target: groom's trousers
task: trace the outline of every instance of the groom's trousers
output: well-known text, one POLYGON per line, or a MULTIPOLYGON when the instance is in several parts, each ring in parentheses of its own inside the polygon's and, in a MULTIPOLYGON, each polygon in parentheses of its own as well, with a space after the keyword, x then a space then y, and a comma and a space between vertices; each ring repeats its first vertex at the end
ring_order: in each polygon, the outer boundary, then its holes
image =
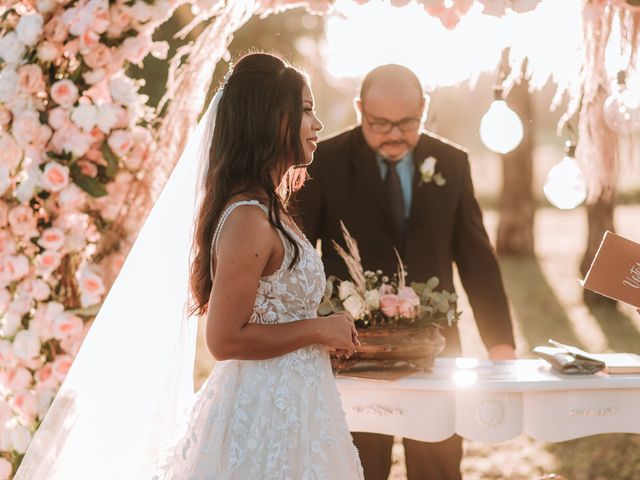
MULTIPOLYGON (((403 439, 408 480, 461 480, 460 465, 462 457, 462 438, 455 435, 441 442, 430 443, 407 439, 403 439)), ((364 471, 365 480, 387 480, 391 469, 391 452, 393 444, 393 436, 370 433, 353 432, 352 435, 360 456, 364 471)))

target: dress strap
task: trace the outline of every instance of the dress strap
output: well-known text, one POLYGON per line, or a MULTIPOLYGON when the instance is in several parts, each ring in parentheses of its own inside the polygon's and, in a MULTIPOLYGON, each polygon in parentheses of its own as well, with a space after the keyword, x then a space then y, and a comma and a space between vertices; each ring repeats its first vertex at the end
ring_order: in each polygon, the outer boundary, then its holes
MULTIPOLYGON (((229 216, 236 207, 243 205, 254 205, 262 208, 268 216, 268 210, 266 206, 257 200, 243 200, 231 204, 223 211, 221 215, 212 238, 210 249, 211 249, 211 260, 213 259, 214 254, 217 255, 218 249, 219 238, 222 228, 229 216)), ((211 277, 213 280, 213 261, 211 261, 210 264, 210 269, 211 277)))

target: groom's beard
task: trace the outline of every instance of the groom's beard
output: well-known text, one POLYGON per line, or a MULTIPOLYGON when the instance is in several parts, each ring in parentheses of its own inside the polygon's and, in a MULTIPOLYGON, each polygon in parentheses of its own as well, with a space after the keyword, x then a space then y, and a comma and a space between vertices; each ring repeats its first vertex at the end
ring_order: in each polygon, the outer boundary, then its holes
POLYGON ((378 154, 385 158, 389 160, 398 160, 405 156, 413 148, 408 142, 400 140, 402 141, 390 141, 381 143, 376 150, 378 154), (400 153, 395 153, 391 155, 384 151, 385 147, 386 146, 392 147, 395 151, 400 151, 400 153))

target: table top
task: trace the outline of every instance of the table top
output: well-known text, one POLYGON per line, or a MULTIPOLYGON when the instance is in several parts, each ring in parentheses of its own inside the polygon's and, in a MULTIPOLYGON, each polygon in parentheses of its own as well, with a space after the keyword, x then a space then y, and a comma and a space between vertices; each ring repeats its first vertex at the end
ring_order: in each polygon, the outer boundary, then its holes
POLYGON ((640 374, 609 374, 601 372, 590 375, 563 375, 552 369, 545 361, 537 359, 522 359, 496 362, 471 358, 456 358, 438 357, 431 373, 417 372, 394 381, 365 379, 338 375, 337 380, 341 388, 355 389, 364 388, 412 390, 479 391, 523 392, 577 390, 624 389, 640 389, 640 374))

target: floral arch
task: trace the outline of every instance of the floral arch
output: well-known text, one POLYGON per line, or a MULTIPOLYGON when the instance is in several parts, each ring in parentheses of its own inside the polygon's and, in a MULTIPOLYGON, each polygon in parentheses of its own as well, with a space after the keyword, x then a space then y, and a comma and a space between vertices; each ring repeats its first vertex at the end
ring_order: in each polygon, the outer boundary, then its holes
MULTIPOLYGON (((265 15, 300 6, 320 15, 330 10, 331 0, 0 0, 0 480, 11 477, 75 356, 94 317, 119 270, 147 212, 179 156, 203 106, 215 66, 225 53, 232 34, 254 15, 265 15), (184 4, 190 4, 195 17, 181 34, 206 21, 206 26, 195 42, 180 49, 170 63, 169 78, 165 97, 156 111, 146 106, 146 98, 138 92, 139 84, 125 73, 129 64, 139 64, 149 54, 166 59, 167 45, 152 40, 153 31, 184 4)), ((598 193, 613 190, 616 134, 604 126, 600 115, 609 84, 603 69, 604 53, 614 15, 628 26, 623 36, 631 51, 630 66, 634 66, 640 20, 639 0, 584 0, 583 16, 585 44, 582 72, 573 84, 559 87, 573 98, 568 114, 579 113, 581 127, 591 133, 583 148, 594 173, 591 177, 598 193)), ((481 8, 484 14, 498 16, 535 10, 541 0, 414 0, 423 6, 427 14, 438 18, 446 29, 454 29, 471 8, 481 8)), ((390 0, 394 6, 403 7, 409 0, 390 0)), ((524 59, 513 57, 513 65, 524 59)))

